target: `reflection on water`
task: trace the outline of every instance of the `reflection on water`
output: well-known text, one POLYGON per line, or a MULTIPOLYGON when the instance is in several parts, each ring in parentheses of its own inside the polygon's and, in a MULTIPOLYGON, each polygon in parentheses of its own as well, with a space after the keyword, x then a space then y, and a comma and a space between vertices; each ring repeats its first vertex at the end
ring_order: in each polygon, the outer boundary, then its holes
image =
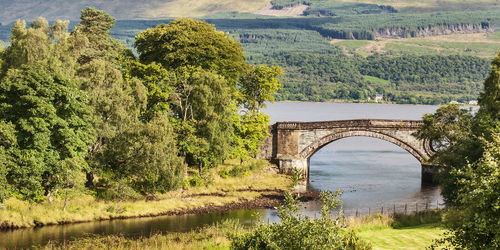
POLYGON ((46 227, 31 229, 26 229, 0 232, 0 248, 27 248, 33 245, 44 245, 51 241, 61 242, 71 240, 91 234, 104 235, 120 234, 129 237, 137 237, 153 235, 157 233, 174 232, 183 232, 192 230, 205 225, 209 225, 229 219, 235 219, 239 220, 241 224, 246 225, 253 223, 260 219, 260 213, 256 210, 237 210, 224 213, 211 213, 195 215, 168 216, 164 216, 149 218, 138 218, 121 220, 105 221, 46 227))
MULTIPOLYGON (((361 212, 376 211, 383 206, 388 210, 395 207, 399 212, 407 204, 408 209, 429 206, 440 200, 439 187, 421 187, 420 164, 413 156, 393 144, 376 139, 364 137, 352 137, 336 141, 324 147, 310 159, 310 177, 309 188, 315 190, 330 190, 341 189, 344 193, 342 197, 346 214, 356 208, 361 212)), ((277 221, 277 211, 270 209, 261 210, 242 210, 225 213, 215 213, 196 215, 170 216, 85 223, 73 225, 42 227, 44 228, 0 232, 0 248, 28 247, 34 244, 46 244, 49 240, 56 241, 68 240, 89 234, 120 234, 131 237, 148 236, 157 232, 187 231, 205 225, 228 219, 237 219, 244 223, 249 223, 257 217, 264 221, 277 221)), ((388 119, 421 119, 422 115, 437 110, 436 106, 379 105, 369 104, 300 103, 280 103, 269 105, 265 112, 270 115, 273 123, 279 121, 311 121, 371 118, 388 119)), ((303 212, 311 216, 318 213, 320 206, 317 202, 302 203, 303 212)))

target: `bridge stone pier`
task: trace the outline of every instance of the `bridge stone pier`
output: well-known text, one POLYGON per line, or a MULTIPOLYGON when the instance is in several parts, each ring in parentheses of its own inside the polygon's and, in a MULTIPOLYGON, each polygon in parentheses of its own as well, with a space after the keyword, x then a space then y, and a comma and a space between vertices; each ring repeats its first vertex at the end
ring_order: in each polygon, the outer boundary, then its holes
POLYGON ((266 159, 277 164, 281 173, 291 174, 294 168, 300 170, 304 177, 308 179, 309 171, 309 161, 312 155, 326 145, 334 141, 344 138, 355 136, 363 136, 381 139, 392 143, 406 150, 418 160, 422 165, 422 183, 432 183, 435 168, 427 162, 434 152, 431 148, 429 141, 416 138, 413 134, 423 125, 423 121, 410 120, 358 119, 360 120, 323 121, 313 122, 279 122, 269 127, 271 136, 265 140, 258 157, 266 159))

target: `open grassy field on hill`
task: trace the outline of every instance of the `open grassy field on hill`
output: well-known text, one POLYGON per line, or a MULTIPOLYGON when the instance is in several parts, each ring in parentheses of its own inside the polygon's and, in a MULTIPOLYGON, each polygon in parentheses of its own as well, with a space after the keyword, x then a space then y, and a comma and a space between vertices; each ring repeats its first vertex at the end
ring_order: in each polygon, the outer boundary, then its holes
POLYGON ((420 55, 464 55, 475 56, 485 58, 493 58, 500 48, 500 32, 490 33, 456 34, 436 36, 409 38, 387 39, 379 39, 371 41, 365 40, 345 40, 335 39, 330 43, 342 48, 350 54, 355 53, 364 56, 371 55, 375 53, 405 54, 420 55))

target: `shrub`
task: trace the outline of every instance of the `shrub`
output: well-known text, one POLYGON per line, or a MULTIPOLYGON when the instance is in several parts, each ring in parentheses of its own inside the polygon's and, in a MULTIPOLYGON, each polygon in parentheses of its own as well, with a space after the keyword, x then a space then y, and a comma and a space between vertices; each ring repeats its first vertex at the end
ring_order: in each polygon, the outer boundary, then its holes
POLYGON ((188 176, 191 176, 184 179, 184 188, 193 187, 204 186, 205 184, 205 182, 198 171, 192 169, 188 169, 188 176))
POLYGON ((223 178, 236 177, 241 177, 250 175, 251 171, 253 171, 257 167, 253 165, 249 165, 247 166, 233 166, 232 168, 224 167, 220 170, 219 171, 219 176, 223 178))
POLYGON ((340 194, 340 191, 334 192, 325 191, 320 194, 320 199, 322 203, 321 217, 317 219, 312 219, 299 213, 298 200, 293 198, 290 194, 286 194, 285 199, 285 204, 279 208, 278 216, 281 220, 281 223, 263 224, 258 226, 253 230, 247 233, 231 235, 232 241, 231 249, 371 249, 371 245, 361 240, 354 231, 346 229, 341 222, 344 218, 342 213, 338 212, 336 217, 332 217, 331 211, 337 208, 341 201, 337 198, 340 194))

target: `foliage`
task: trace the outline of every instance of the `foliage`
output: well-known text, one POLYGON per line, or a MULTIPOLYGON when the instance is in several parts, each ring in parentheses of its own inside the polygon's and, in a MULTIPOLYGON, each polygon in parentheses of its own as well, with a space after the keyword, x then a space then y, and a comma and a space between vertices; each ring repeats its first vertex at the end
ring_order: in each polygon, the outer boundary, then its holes
POLYGON ((136 79, 124 79, 119 62, 125 50, 117 41, 109 37, 109 29, 114 25, 114 19, 104 12, 93 8, 88 8, 82 11, 82 22, 78 24, 72 34, 78 64, 77 73, 81 88, 88 93, 90 105, 94 107, 93 114, 96 119, 95 129, 97 134, 97 139, 89 151, 89 161, 94 172, 98 171, 98 165, 99 157, 103 157, 102 152, 106 142, 135 122, 146 104, 146 90, 142 83, 136 79))
POLYGON ((8 184, 7 176, 10 170, 15 162, 13 157, 15 154, 13 151, 17 149, 17 139, 15 133, 15 128, 13 124, 4 122, 0 120, 0 205, 6 199, 10 196, 11 188, 9 182, 8 184))
POLYGON ((268 67, 264 65, 258 66, 250 66, 248 71, 240 79, 237 86, 239 91, 238 101, 241 108, 241 115, 235 115, 233 119, 234 134, 233 139, 233 156, 245 160, 249 157, 254 157, 258 154, 260 147, 269 134, 268 132, 269 116, 259 111, 265 107, 266 102, 274 103, 274 96, 281 86, 279 77, 283 74, 281 68, 277 67, 268 67))
POLYGON ((437 151, 432 160, 434 164, 442 168, 438 177, 442 187, 442 194, 445 200, 449 204, 454 204, 458 193, 456 179, 459 178, 452 170, 461 168, 469 162, 476 160, 481 153, 481 148, 473 131, 475 120, 470 112, 461 108, 456 103, 439 108, 434 114, 427 114, 423 116, 424 125, 417 134, 418 137, 429 139, 434 150, 437 151))
POLYGON ((321 193, 320 198, 322 202, 321 217, 317 219, 312 219, 306 216, 301 215, 298 208, 298 201, 293 198, 290 194, 286 194, 285 199, 285 204, 279 208, 278 216, 282 219, 280 223, 264 224, 259 226, 247 233, 233 235, 231 249, 369 249, 372 247, 360 239, 354 231, 349 231, 342 227, 341 221, 343 218, 341 211, 336 218, 332 217, 331 212, 337 208, 341 201, 337 198, 340 193, 339 191, 333 193, 326 191, 321 193))
POLYGON ((144 63, 158 62, 167 69, 181 69, 187 67, 200 67, 205 70, 215 72, 223 76, 229 80, 235 81, 245 68, 245 58, 243 57, 241 45, 232 39, 228 39, 224 33, 215 30, 213 26, 201 21, 190 19, 177 19, 168 24, 161 24, 154 28, 141 32, 136 38, 135 46, 140 55, 140 61, 144 63))
POLYGON ((184 123, 193 123, 193 136, 198 139, 190 141, 191 146, 183 147, 189 150, 182 153, 185 153, 189 162, 201 166, 213 166, 219 164, 229 156, 231 138, 233 133, 231 117, 235 110, 232 98, 232 92, 227 80, 219 75, 199 69, 196 69, 183 76, 180 80, 183 83, 182 90, 177 91, 176 95, 177 101, 173 101, 173 110, 177 119, 184 123), (198 145, 197 141, 203 142, 198 145))
POLYGON ((166 116, 154 117, 149 123, 137 123, 113 138, 107 143, 104 152, 105 158, 103 158, 101 163, 112 177, 112 179, 123 180, 138 192, 144 194, 148 194, 163 193, 177 188, 181 186, 184 174, 184 168, 182 160, 178 155, 173 134, 173 130, 166 116))
POLYGON ((493 135, 493 140, 490 142, 485 142, 485 150, 482 157, 478 161, 473 164, 469 164, 465 169, 456 169, 457 175, 463 176, 458 180, 459 188, 457 198, 461 204, 456 211, 450 211, 446 218, 446 226, 452 231, 440 243, 447 242, 460 249, 498 249, 500 246, 500 234, 498 230, 500 223, 500 203, 498 196, 500 189, 500 134, 498 133, 493 135))
POLYGON ((269 102, 274 103, 274 95, 282 86, 278 78, 283 74, 282 68, 276 66, 271 68, 270 68, 265 65, 260 65, 258 66, 251 66, 251 69, 243 76, 241 78, 239 82, 239 90, 242 96, 243 107, 252 112, 258 111, 262 108, 265 108, 265 102, 269 102))
POLYGON ((65 172, 69 170, 80 171, 86 168, 85 158, 88 145, 94 138, 91 113, 84 93, 79 91, 75 82, 53 72, 44 65, 34 64, 26 64, 17 69, 10 69, 2 80, 0 99, 0 120, 11 123, 15 126, 17 140, 16 163, 10 170, 7 176, 10 184, 15 186, 19 195, 28 199, 40 199, 43 195, 66 183, 65 172), (70 161, 73 169, 66 169, 70 161), (24 110, 20 114, 19 110, 24 110))
MULTIPOLYGON (((27 30, 25 21, 19 21, 14 24, 9 46, 0 51, 0 126, 1 130, 0 201, 10 196, 39 201, 48 196, 51 201, 60 190, 70 196, 83 190, 84 183, 97 197, 108 199, 121 198, 136 198, 141 194, 153 194, 166 192, 183 186, 185 163, 199 166, 200 174, 205 166, 213 167, 230 157, 237 150, 245 157, 256 155, 261 142, 267 134, 268 117, 257 111, 268 101, 272 101, 279 84, 277 77, 281 72, 279 68, 263 66, 255 67, 246 64, 240 44, 205 22, 188 19, 178 19, 169 24, 145 31, 138 36, 136 45, 142 62, 137 61, 133 53, 110 36, 116 20, 105 12, 90 6, 81 11, 81 21, 68 33, 69 22, 57 21, 51 26, 43 17, 33 21, 27 30), (237 111, 244 106, 251 109, 251 115, 240 116, 237 111)), ((203 174, 203 183, 211 183, 209 174, 203 174)), ((235 168, 232 174, 240 176, 240 170, 235 168)))
MULTIPOLYGON (((260 103, 271 99, 279 85, 275 77, 280 74, 278 68, 269 68, 262 66, 255 69, 246 64, 240 44, 205 22, 188 19, 177 19, 168 24, 161 24, 156 27, 140 33, 136 38, 135 46, 138 51, 141 62, 146 63, 154 62, 162 65, 166 69, 175 72, 176 78, 172 93, 169 99, 173 115, 172 120, 174 128, 178 135, 177 142, 181 154, 185 156, 188 164, 198 165, 201 172, 204 166, 213 166, 228 158, 233 151, 232 156, 243 158, 249 155, 255 155, 259 144, 266 134, 261 127, 254 128, 256 122, 268 122, 265 117, 257 116, 247 119, 238 115, 236 106, 241 95, 241 102, 248 103, 260 103), (236 90, 236 84, 242 87, 236 90)), ((256 106, 251 109, 260 108, 256 106)))
POLYGON ((147 95, 147 105, 141 113, 141 120, 150 121, 154 116, 167 114, 170 110, 169 98, 173 87, 176 83, 176 78, 174 73, 168 71, 158 64, 154 63, 147 65, 142 64, 136 61, 132 58, 124 60, 124 67, 129 71, 124 73, 124 78, 129 79, 135 78, 140 79, 147 89, 146 97, 147 95))
POLYGON ((247 112, 235 118, 238 119, 233 123, 234 131, 232 145, 233 143, 233 151, 232 155, 237 158, 239 158, 243 161, 250 157, 256 157, 259 152, 260 148, 264 141, 269 135, 268 128, 270 120, 268 115, 261 112, 247 112))
POLYGON ((500 52, 494 59, 492 63, 491 72, 487 79, 485 80, 484 85, 484 91, 479 98, 479 102, 481 106, 481 109, 485 110, 493 119, 500 119, 500 52))

